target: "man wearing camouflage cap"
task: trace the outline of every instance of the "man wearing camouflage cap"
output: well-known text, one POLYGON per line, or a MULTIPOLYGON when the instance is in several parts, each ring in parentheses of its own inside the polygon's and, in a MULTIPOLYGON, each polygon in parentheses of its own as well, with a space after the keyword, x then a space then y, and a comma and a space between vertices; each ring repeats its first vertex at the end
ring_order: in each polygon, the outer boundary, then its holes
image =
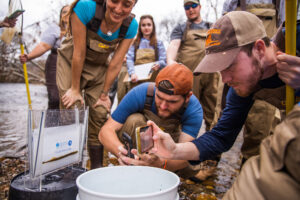
MULTIPOLYGON (((242 127, 249 111, 255 99, 262 99, 280 108, 284 107, 284 93, 272 93, 272 89, 280 87, 286 83, 295 89, 298 96, 300 92, 300 61, 299 57, 278 53, 279 41, 271 42, 268 38, 261 20, 251 13, 242 11, 233 11, 220 18, 208 32, 206 43, 206 55, 196 69, 194 73, 221 71, 222 80, 230 86, 226 106, 220 119, 213 129, 191 142, 176 144, 171 140, 169 136, 152 123, 154 129, 156 149, 152 151, 161 157, 171 159, 206 160, 212 157, 230 149, 242 127), (270 90, 270 96, 261 96, 262 90, 270 90)), ((274 135, 267 138, 261 146, 260 156, 254 157, 247 162, 242 170, 242 175, 225 197, 225 199, 297 199, 300 195, 300 188, 299 179, 300 175, 299 168, 300 158, 291 155, 299 155, 298 141, 300 136, 299 127, 299 103, 282 123, 276 127, 274 135)), ((278 36, 282 33, 279 29, 278 36)), ((299 37, 296 43, 300 42, 299 37)))
MULTIPOLYGON (((273 133, 274 129, 278 124, 281 120, 281 115, 275 114, 280 112, 278 108, 265 101, 261 100, 256 100, 250 110, 247 118, 244 125, 243 131, 244 141, 241 150, 243 158, 243 163, 252 156, 259 154, 259 145, 263 139, 273 133), (268 115, 264 114, 268 112, 268 115)), ((224 14, 236 10, 241 10, 250 12, 256 15, 262 21, 266 31, 268 37, 270 38, 274 36, 278 27, 276 26, 281 24, 284 19, 284 1, 275 0, 225 0, 222 13, 224 14)), ((224 89, 225 91, 223 95, 223 102, 225 101, 227 86, 225 85, 224 89)), ((279 92, 280 92, 282 88, 278 88, 279 92)))
POLYGON ((184 177, 190 177, 199 171, 193 170, 187 168, 188 162, 183 160, 169 161, 158 157, 152 154, 147 154, 137 155, 140 160, 130 158, 125 156, 127 152, 123 146, 124 142, 121 137, 123 132, 129 133, 134 142, 133 146, 135 149, 135 131, 137 127, 146 125, 147 120, 151 120, 170 134, 173 139, 177 142, 184 142, 191 141, 196 138, 200 129, 202 121, 202 109, 200 104, 196 97, 192 94, 193 78, 192 71, 185 66, 181 64, 174 63, 161 70, 156 78, 155 83, 144 83, 132 89, 122 100, 119 105, 100 131, 99 138, 104 147, 118 157, 120 164, 145 165, 147 166, 160 167, 173 171, 181 170, 178 174, 184 177))

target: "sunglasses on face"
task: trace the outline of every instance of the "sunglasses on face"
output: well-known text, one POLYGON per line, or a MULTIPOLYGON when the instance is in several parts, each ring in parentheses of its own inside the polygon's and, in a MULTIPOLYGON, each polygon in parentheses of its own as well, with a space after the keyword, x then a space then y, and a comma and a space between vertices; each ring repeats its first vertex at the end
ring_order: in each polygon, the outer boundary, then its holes
POLYGON ((189 10, 190 8, 194 8, 193 9, 197 7, 199 5, 195 3, 192 4, 186 5, 184 5, 184 9, 187 10, 189 10))

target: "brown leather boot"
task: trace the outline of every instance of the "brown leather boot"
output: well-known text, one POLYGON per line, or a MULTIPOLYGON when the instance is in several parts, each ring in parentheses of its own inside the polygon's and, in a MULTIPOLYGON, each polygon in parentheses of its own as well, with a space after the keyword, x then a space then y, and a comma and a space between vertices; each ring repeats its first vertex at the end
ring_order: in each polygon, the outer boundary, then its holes
POLYGON ((90 146, 88 147, 90 160, 90 169, 94 169, 99 168, 103 166, 103 145, 98 145, 100 146, 90 146))
POLYGON ((193 177, 190 178, 190 180, 194 181, 199 183, 206 180, 215 173, 216 169, 217 169, 217 165, 219 160, 207 160, 201 163, 200 164, 200 169, 198 173, 193 177))

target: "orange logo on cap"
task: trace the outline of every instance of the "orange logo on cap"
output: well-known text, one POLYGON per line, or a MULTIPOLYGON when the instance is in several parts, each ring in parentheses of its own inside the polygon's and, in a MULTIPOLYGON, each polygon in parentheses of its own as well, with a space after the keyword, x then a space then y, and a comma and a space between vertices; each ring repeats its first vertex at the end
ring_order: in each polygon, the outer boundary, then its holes
POLYGON ((219 35, 221 34, 221 30, 219 29, 211 29, 207 31, 207 36, 205 45, 206 49, 208 47, 219 45, 221 44, 219 40, 212 40, 212 39, 211 35, 214 34, 219 34, 219 35))

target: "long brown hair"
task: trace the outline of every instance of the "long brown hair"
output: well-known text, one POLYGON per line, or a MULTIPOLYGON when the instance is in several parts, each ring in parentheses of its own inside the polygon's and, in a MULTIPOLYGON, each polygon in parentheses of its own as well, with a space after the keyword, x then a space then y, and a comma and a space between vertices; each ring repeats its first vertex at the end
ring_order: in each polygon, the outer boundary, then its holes
POLYGON ((141 39, 143 36, 143 34, 141 30, 141 24, 142 20, 147 19, 147 18, 151 20, 153 25, 153 29, 151 34, 150 37, 150 45, 154 47, 157 45, 156 30, 154 21, 152 16, 150 15, 142 15, 140 18, 139 24, 137 37, 136 38, 134 42, 134 46, 137 47, 139 46, 141 39))
POLYGON ((75 0, 71 3, 70 8, 67 14, 66 15, 67 19, 68 17, 68 23, 66 32, 70 35, 71 35, 71 15, 73 12, 73 10, 76 5, 79 1, 80 0, 75 0))
POLYGON ((62 16, 63 18, 63 9, 69 6, 70 5, 65 5, 61 8, 60 12, 59 23, 60 30, 61 32, 61 36, 65 35, 67 31, 68 23, 69 19, 67 22, 63 21, 62 16))

